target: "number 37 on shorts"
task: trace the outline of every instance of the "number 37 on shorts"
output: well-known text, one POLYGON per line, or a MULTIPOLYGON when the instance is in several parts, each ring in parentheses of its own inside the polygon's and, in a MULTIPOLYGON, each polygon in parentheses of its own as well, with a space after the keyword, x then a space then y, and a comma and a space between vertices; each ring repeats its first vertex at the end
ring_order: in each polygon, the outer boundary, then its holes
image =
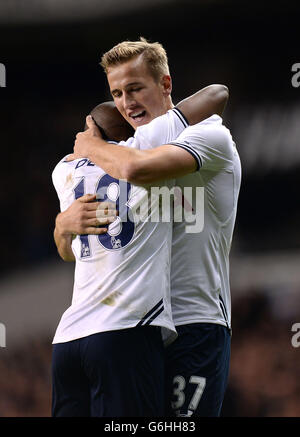
POLYGON ((173 382, 174 387, 173 392, 173 400, 171 404, 172 409, 176 411, 176 416, 192 416, 195 411, 196 411, 202 395, 205 388, 206 382, 206 378, 194 375, 190 376, 188 382, 182 375, 178 375, 174 377, 173 382), (181 414, 180 410, 185 411, 181 414))

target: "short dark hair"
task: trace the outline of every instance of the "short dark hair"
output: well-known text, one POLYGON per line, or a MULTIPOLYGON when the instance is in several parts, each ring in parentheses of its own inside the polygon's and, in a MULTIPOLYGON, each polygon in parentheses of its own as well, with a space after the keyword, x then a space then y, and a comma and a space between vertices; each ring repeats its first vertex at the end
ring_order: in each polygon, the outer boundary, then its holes
MULTIPOLYGON (((115 104, 112 100, 99 104, 91 110, 90 114, 93 118, 103 137, 103 139, 117 142, 125 140, 134 135, 134 130, 130 124, 125 120, 117 109, 115 104)), ((85 125, 85 130, 87 127, 85 125)))

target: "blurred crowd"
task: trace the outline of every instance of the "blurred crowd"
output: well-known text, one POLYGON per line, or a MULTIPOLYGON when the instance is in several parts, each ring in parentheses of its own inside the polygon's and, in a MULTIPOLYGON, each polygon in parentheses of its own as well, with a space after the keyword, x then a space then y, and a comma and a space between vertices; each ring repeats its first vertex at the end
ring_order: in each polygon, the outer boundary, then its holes
POLYGON ((0 350, 0 417, 34 417, 51 416, 51 339, 44 340, 31 342, 16 350, 10 351, 9 348, 0 350))
MULTIPOLYGON (((252 291, 241 297, 237 298, 233 304, 233 329, 231 365, 229 383, 223 406, 222 416, 230 417, 300 417, 300 382, 298 375, 300 348, 294 348, 291 343, 291 327, 288 321, 279 318, 272 312, 270 302, 265 293, 252 291)), ((44 339, 40 341, 32 342, 12 352, 8 349, 0 349, 0 417, 42 417, 51 415, 51 339, 44 339)))
MULTIPOLYGON (((291 320, 287 317, 283 318, 277 313, 272 310, 272 297, 268 297, 264 292, 250 291, 246 295, 240 296, 234 301, 232 325, 233 329, 231 362, 229 384, 223 407, 223 416, 270 417, 300 417, 300 390, 299 369, 300 349, 292 346, 291 320)), ((298 313, 300 321, 300 308, 298 313)))

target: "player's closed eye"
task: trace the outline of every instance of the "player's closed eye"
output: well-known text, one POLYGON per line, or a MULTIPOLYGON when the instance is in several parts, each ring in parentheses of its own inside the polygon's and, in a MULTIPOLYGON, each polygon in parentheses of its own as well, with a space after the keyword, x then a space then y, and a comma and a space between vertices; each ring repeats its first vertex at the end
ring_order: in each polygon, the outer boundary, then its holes
POLYGON ((142 88, 143 87, 139 87, 135 88, 132 88, 128 91, 131 92, 137 92, 141 90, 142 88))

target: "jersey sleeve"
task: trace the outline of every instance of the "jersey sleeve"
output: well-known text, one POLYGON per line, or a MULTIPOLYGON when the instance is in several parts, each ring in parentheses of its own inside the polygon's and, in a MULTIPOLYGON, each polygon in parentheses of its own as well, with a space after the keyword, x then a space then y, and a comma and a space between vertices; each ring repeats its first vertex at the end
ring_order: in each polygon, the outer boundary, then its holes
POLYGON ((182 148, 183 148, 193 155, 197 163, 198 169, 217 170, 226 169, 232 166, 234 150, 232 138, 228 129, 223 125, 219 123, 212 123, 208 124, 204 123, 199 123, 189 127, 182 132, 175 141, 169 143, 182 148))

